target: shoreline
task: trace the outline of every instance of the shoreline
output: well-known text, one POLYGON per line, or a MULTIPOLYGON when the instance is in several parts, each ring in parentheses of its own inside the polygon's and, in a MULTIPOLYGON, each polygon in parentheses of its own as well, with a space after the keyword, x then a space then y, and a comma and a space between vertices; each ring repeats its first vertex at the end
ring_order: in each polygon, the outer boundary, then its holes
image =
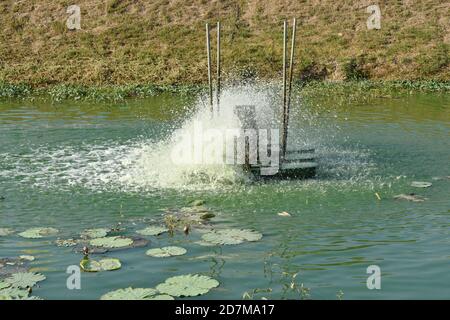
MULTIPOLYGON (((74 101, 99 102, 121 102, 131 99, 140 99, 154 97, 162 94, 195 95, 206 93, 207 85, 178 84, 170 85, 142 84, 112 85, 95 86, 74 84, 66 84, 44 87, 35 87, 29 84, 0 83, 0 101, 23 99, 41 99, 53 102, 74 101)), ((363 80, 359 81, 320 81, 300 82, 294 83, 294 90, 307 98, 316 97, 329 97, 331 94, 333 98, 341 97, 350 99, 363 96, 367 98, 387 98, 422 93, 434 93, 445 94, 450 93, 450 81, 423 80, 419 81, 402 80, 398 81, 384 81, 363 80)))

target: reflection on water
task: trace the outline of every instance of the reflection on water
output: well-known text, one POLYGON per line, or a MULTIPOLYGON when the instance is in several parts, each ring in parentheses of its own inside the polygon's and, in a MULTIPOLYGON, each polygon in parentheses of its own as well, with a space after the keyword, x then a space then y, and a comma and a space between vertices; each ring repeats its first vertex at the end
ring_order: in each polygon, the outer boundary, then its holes
MULTIPOLYGON (((290 143, 294 145, 311 144, 316 147, 320 165, 317 178, 305 181, 280 181, 256 182, 244 179, 230 168, 214 168, 209 180, 193 183, 171 166, 166 159, 174 130, 188 130, 191 118, 202 118, 201 103, 172 96, 127 102, 118 106, 81 103, 53 104, 22 101, 0 103, 0 194, 6 198, 0 202, 0 227, 12 227, 20 231, 32 226, 53 226, 61 230, 61 237, 72 237, 86 227, 111 227, 120 222, 130 233, 142 226, 142 218, 159 219, 164 208, 183 207, 192 199, 202 198, 215 213, 217 226, 254 228, 265 235, 260 242, 224 247, 204 247, 194 244, 202 235, 194 230, 188 237, 182 235, 153 237, 151 246, 179 245, 189 249, 186 256, 160 260, 145 256, 145 248, 113 252, 113 256, 122 260, 124 268, 113 273, 83 274, 81 291, 65 289, 65 267, 78 263, 81 257, 69 248, 57 248, 48 240, 26 240, 16 236, 0 238, 0 257, 30 253, 36 257, 32 267, 49 278, 34 293, 45 298, 94 299, 110 290, 131 286, 153 287, 168 277, 191 272, 207 274, 219 280, 222 285, 202 298, 241 298, 246 291, 252 298, 315 298, 334 299, 342 290, 344 298, 446 298, 450 295, 448 268, 449 259, 450 179, 432 180, 433 176, 449 176, 450 142, 450 98, 445 95, 418 95, 397 99, 379 99, 363 105, 356 104, 335 106, 331 103, 297 101, 292 119, 290 143), (382 291, 368 290, 366 268, 372 264, 379 265, 382 271, 382 291), (430 199, 422 203, 393 200, 395 194, 415 192, 430 199), (413 189, 408 184, 417 181, 433 181, 433 187, 426 189, 413 189), (288 211, 292 217, 278 217, 280 211, 288 211)), ((229 92, 229 105, 252 101, 262 109, 259 121, 268 121, 264 116, 272 118, 276 111, 273 95, 253 89, 251 93, 229 92)))

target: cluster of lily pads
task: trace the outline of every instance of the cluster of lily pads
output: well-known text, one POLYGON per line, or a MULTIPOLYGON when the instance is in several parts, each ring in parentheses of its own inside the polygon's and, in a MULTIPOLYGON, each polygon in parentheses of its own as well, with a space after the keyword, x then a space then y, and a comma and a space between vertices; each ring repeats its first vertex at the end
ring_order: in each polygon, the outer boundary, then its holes
POLYGON ((32 289, 37 283, 46 279, 46 277, 40 273, 26 272, 18 272, 12 274, 4 279, 0 280, 0 300, 35 299, 41 299, 35 296, 30 296, 32 289))
MULTIPOLYGON (((163 223, 147 225, 145 228, 136 230, 137 236, 126 236, 119 234, 117 229, 101 228, 83 230, 77 238, 63 239, 56 239, 55 244, 62 247, 74 247, 74 251, 81 252, 85 255, 80 262, 80 268, 86 272, 98 272, 119 270, 123 265, 118 258, 107 257, 100 259, 91 258, 92 254, 108 252, 123 249, 148 246, 149 241, 143 237, 155 237, 165 233, 171 234, 181 230, 188 235, 192 227, 205 229, 200 241, 195 243, 203 246, 232 245, 256 241, 262 239, 262 234, 251 229, 215 229, 210 223, 210 219, 216 216, 204 205, 204 201, 197 200, 189 204, 190 206, 179 209, 165 209, 163 223)), ((174 297, 189 297, 205 294, 219 285, 218 281, 205 275, 195 274, 187 274, 170 277, 154 288, 126 288, 114 290, 103 295, 101 299, 105 300, 134 299, 151 300, 174 299, 174 297)), ((0 299, 5 298, 17 299, 28 298, 28 293, 37 282, 46 279, 42 274, 28 273, 14 273, 4 280, 0 280, 0 299)), ((187 254, 187 249, 176 246, 166 246, 157 248, 150 248, 145 253, 148 257, 157 258, 167 258, 187 254)), ((22 237, 32 239, 54 237, 60 232, 54 228, 47 227, 43 228, 32 228, 17 234, 22 237)), ((0 228, 0 236, 8 236, 14 233, 14 229, 0 228)))
POLYGON ((115 290, 102 295, 101 300, 173 300, 173 297, 189 297, 196 296, 208 293, 213 288, 219 286, 219 282, 212 278, 204 275, 192 274, 185 275, 175 276, 167 279, 162 283, 156 286, 156 288, 128 288, 115 290))

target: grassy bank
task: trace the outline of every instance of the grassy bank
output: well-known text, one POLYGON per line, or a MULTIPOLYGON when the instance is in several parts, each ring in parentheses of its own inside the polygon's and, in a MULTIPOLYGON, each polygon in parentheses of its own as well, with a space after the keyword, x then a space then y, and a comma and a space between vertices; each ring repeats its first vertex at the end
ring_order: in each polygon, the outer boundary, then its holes
MULTIPOLYGON (((201 84, 206 80, 206 67, 204 37, 204 22, 222 21, 223 29, 222 48, 224 73, 228 78, 255 77, 266 79, 279 79, 282 53, 282 19, 298 17, 298 32, 297 61, 294 78, 298 80, 428 80, 445 81, 450 79, 450 4, 446 0, 400 1, 379 1, 382 16, 380 30, 367 30, 366 23, 368 15, 365 8, 373 2, 340 0, 262 1, 223 0, 219 1, 191 0, 93 0, 37 0, 23 1, 5 0, 0 3, 0 16, 2 23, 0 34, 0 82, 16 84, 27 83, 34 87, 51 87, 62 84, 96 87, 126 86, 131 83, 150 83, 158 85, 201 84), (65 10, 74 3, 81 7, 81 30, 71 32, 65 25, 68 15, 65 10)), ((215 36, 211 45, 215 48, 215 36)))
MULTIPOLYGON (((207 87, 199 85, 120 85, 98 86, 66 85, 58 85, 44 88, 36 87, 26 84, 14 84, 0 83, 0 99, 44 99, 56 102, 67 100, 101 102, 118 102, 133 98, 144 98, 156 96, 163 93, 172 93, 182 95, 207 94, 207 87)), ((364 81, 353 81, 333 82, 321 81, 295 82, 294 90, 299 91, 304 98, 322 98, 341 99, 349 101, 356 99, 386 98, 406 95, 416 93, 437 93, 450 94, 450 81, 376 81, 366 80, 364 81)))

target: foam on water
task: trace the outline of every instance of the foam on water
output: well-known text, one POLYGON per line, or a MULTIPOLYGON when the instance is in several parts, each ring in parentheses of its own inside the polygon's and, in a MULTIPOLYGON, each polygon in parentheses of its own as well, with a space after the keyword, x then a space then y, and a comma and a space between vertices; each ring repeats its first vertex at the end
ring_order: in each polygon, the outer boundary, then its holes
MULTIPOLYGON (((223 131, 230 128, 239 128, 240 124, 234 113, 234 106, 239 105, 255 105, 258 126, 266 128, 278 128, 279 96, 271 85, 241 86, 227 89, 222 93, 219 116, 211 117, 209 109, 205 104, 205 97, 199 99, 196 105, 196 112, 168 137, 160 141, 138 138, 120 144, 116 141, 107 141, 103 144, 87 144, 60 147, 43 145, 20 154, 9 152, 0 155, 3 159, 0 172, 0 177, 14 180, 37 187, 62 189, 77 186, 99 191, 109 190, 132 191, 150 191, 160 189, 197 190, 220 190, 250 183, 249 177, 242 173, 238 167, 222 164, 208 164, 207 158, 213 156, 206 154, 203 163, 186 163, 181 165, 173 163, 173 148, 188 135, 193 136, 195 129, 195 125, 200 123, 204 130, 213 129, 223 131)), ((293 106, 292 126, 289 139, 291 145, 300 146, 312 146, 316 148, 320 166, 317 179, 311 183, 332 183, 349 184, 367 182, 374 167, 370 160, 370 152, 356 148, 352 150, 344 149, 335 145, 337 127, 324 126, 307 111, 301 109, 301 101, 294 101, 293 106)), ((214 142, 204 142, 204 147, 214 142)))

